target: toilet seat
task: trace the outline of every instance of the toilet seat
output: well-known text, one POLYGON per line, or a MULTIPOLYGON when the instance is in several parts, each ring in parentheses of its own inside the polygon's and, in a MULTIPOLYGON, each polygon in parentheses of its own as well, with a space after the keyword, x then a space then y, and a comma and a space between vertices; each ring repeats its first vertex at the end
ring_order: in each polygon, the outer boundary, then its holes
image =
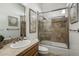
POLYGON ((39 51, 48 51, 48 48, 47 48, 43 46, 39 46, 39 51))
POLYGON ((42 54, 48 54, 48 48, 47 48, 43 46, 39 46, 39 53, 42 54))

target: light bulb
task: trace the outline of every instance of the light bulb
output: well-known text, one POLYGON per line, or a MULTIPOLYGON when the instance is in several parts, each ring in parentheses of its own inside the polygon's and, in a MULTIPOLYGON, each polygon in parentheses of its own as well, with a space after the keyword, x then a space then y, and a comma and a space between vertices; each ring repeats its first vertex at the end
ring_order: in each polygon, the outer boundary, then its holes
POLYGON ((65 10, 62 10, 62 14, 65 14, 65 10))

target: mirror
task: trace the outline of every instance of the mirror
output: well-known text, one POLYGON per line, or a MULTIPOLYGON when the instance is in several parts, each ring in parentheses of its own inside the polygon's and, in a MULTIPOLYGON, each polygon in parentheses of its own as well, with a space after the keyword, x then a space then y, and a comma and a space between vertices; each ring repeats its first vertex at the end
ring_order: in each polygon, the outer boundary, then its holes
POLYGON ((77 22, 78 22, 78 4, 77 3, 73 3, 70 8, 70 23, 73 24, 77 22))
POLYGON ((3 35, 5 38, 8 38, 8 37, 20 37, 20 36, 26 36, 25 7, 21 4, 20 3, 0 3, 0 6, 1 8, 0 8, 0 35, 3 35), (22 27, 23 29, 21 29, 22 27), (25 31, 23 32, 23 30, 25 31), (25 26, 23 27, 23 26, 25 26), (23 34, 23 33, 25 33, 23 34), (23 23, 24 23, 24 24, 23 23), (25 28, 24 27, 25 27, 25 28))
POLYGON ((30 9, 29 10, 29 32, 31 33, 35 33, 36 31, 36 24, 37 14, 34 10, 30 9))

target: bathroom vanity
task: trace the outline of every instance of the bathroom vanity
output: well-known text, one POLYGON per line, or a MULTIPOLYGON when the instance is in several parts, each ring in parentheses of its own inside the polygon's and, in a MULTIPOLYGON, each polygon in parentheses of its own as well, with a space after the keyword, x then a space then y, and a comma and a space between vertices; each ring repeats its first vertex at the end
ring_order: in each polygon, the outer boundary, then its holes
POLYGON ((30 47, 26 49, 17 55, 18 56, 37 56, 38 54, 38 43, 33 44, 31 47, 30 47))
POLYGON ((38 54, 38 40, 29 40, 32 42, 30 44, 24 47, 20 48, 12 48, 9 46, 13 43, 10 43, 6 45, 1 49, 0 50, 0 56, 37 56, 38 54))
MULTIPOLYGON (((27 31, 27 28, 30 28, 25 25, 27 25, 26 22, 26 16, 28 18, 26 14, 26 6, 22 5, 24 4, 19 3, 13 4, 14 3, 8 4, 10 3, 6 4, 0 4, 0 6, 2 6, 1 10, 0 11, 1 12, 0 15, 1 15, 0 20, 0 35, 3 35, 5 37, 4 41, 5 39, 4 43, 1 42, 0 56, 31 56, 38 55, 38 40, 36 37, 35 39, 36 35, 34 35, 34 38, 29 39, 29 38, 30 37, 32 36, 27 35, 25 34, 27 34, 26 31, 29 33, 29 31, 27 31), (24 39, 29 41, 23 41, 23 38, 20 38, 20 39, 16 37, 27 37, 28 36, 30 36, 28 38, 28 39, 24 39), (8 10, 9 11, 12 11, 10 12, 9 13, 8 15, 8 10), (6 12, 5 10, 6 8, 6 12)), ((29 11, 29 8, 28 9, 29 11)))

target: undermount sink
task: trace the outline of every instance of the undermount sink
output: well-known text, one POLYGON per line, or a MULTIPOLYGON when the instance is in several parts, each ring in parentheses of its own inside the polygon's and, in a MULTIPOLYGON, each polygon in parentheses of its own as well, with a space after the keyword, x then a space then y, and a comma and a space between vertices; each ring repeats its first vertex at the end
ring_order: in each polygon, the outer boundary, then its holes
POLYGON ((19 41, 15 43, 13 43, 9 46, 12 48, 20 48, 28 46, 31 42, 30 40, 22 40, 24 41, 19 41))

